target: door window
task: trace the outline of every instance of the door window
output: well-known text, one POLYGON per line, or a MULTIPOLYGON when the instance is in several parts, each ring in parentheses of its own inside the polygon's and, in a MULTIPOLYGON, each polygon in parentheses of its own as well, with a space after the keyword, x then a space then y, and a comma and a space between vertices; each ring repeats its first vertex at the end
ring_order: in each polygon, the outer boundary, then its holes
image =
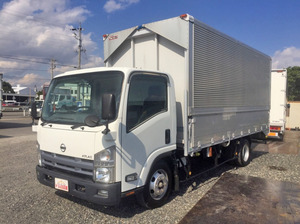
POLYGON ((131 130, 155 116, 163 112, 167 111, 167 76, 156 75, 134 74, 131 79, 128 98, 126 123, 127 127, 127 132, 131 131, 131 130))

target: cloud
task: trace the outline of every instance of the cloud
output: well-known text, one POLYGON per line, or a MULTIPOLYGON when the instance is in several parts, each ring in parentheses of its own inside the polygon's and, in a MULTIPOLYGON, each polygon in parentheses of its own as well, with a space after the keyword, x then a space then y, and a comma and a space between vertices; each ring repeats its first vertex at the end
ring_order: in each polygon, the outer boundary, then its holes
POLYGON ((17 81, 19 83, 17 84, 25 85, 25 86, 32 83, 36 82, 37 79, 39 79, 39 75, 31 73, 32 74, 27 74, 21 79, 17 81))
POLYGON ((104 8, 104 10, 108 13, 110 13, 118 10, 122 10, 133 4, 137 3, 141 0, 109 0, 105 3, 104 8))
POLYGON ((4 77, 4 80, 8 82, 13 86, 21 85, 22 86, 28 86, 32 87, 36 85, 39 86, 46 82, 44 77, 38 74, 30 73, 23 75, 22 77, 16 76, 13 75, 8 77, 4 77))
MULTIPOLYGON (((104 65, 103 59, 102 58, 95 55, 90 55, 86 57, 85 56, 82 58, 82 62, 81 67, 82 69, 96 67, 103 67, 104 65)), ((56 74, 58 74, 63 73, 69 71, 73 69, 76 69, 76 67, 72 68, 68 66, 59 66, 55 68, 56 74)))
POLYGON ((103 59, 94 55, 91 55, 88 59, 86 63, 82 66, 83 68, 98 67, 104 66, 104 64, 103 59))
POLYGON ((275 69, 286 68, 290 66, 300 66, 300 49, 293 46, 292 47, 288 47, 282 50, 277 50, 272 58, 272 68, 275 69))
MULTIPOLYGON (((84 29, 84 22, 92 13, 83 6, 70 7, 72 1, 68 0, 12 0, 0 6, 0 27, 1 31, 0 42, 0 69, 4 74, 4 78, 13 84, 34 85, 40 85, 49 80, 50 76, 50 62, 52 58, 56 60, 57 64, 54 73, 56 74, 63 65, 70 65, 62 68, 69 70, 74 66, 77 66, 78 57, 76 52, 78 44, 78 40, 74 38, 73 33, 70 29, 77 28, 81 21, 84 29)), ((87 64, 91 65, 94 60, 93 52, 97 49, 97 43, 91 39, 91 33, 82 32, 82 39, 83 46, 89 56, 82 53, 82 65, 87 64)), ((99 61, 103 60, 98 56, 99 61)))
POLYGON ((49 57, 60 56, 65 59, 70 55, 77 43, 77 40, 73 37, 68 25, 67 24, 77 24, 81 21, 84 21, 89 13, 84 7, 76 7, 71 9, 67 8, 67 0, 36 1, 34 0, 14 0, 5 4, 0 12, 0 18, 1 22, 0 27, 1 31, 1 42, 0 51, 2 55, 11 55, 39 57, 49 57))
POLYGON ((6 67, 13 68, 17 68, 18 67, 18 63, 13 61, 8 61, 0 60, 0 68, 8 68, 6 67))

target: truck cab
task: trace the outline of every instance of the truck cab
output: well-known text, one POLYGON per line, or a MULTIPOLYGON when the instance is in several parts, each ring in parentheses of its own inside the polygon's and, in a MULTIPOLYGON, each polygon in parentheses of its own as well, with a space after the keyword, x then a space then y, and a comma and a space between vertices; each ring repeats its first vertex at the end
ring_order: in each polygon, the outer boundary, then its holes
MULTIPOLYGON (((173 80, 166 74, 156 72, 119 68, 96 68, 66 73, 56 77, 52 82, 45 100, 41 118, 37 127, 37 132, 39 163, 37 167, 37 176, 41 183, 66 191, 76 196, 99 204, 110 205, 118 203, 121 197, 140 191, 149 179, 148 174, 155 164, 170 154, 176 147, 176 113, 173 80), (72 86, 78 90, 76 101, 74 105, 66 105, 64 110, 55 109, 55 93, 67 86, 72 86), (108 95, 115 100, 110 101, 114 112, 106 111, 108 95), (104 113, 114 115, 108 119, 104 113)), ((160 197, 170 191, 170 187, 160 191, 154 187, 155 193, 152 198, 160 197)))

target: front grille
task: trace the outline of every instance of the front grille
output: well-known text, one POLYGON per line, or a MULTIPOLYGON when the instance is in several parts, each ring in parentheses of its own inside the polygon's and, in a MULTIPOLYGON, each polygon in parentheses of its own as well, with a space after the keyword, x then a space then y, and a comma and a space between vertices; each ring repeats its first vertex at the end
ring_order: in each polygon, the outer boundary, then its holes
POLYGON ((93 178, 93 161, 89 160, 65 156, 53 153, 42 151, 41 152, 42 164, 50 169, 57 169, 63 172, 75 175, 85 176, 89 178, 89 179, 93 178))

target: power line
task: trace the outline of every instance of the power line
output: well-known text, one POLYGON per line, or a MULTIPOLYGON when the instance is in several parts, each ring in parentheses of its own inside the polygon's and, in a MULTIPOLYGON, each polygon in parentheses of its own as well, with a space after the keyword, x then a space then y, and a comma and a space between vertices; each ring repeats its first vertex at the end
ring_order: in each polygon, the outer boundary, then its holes
POLYGON ((26 59, 13 56, 1 56, 0 54, 0 58, 4 58, 14 60, 26 61, 36 63, 45 64, 49 64, 49 62, 43 61, 38 61, 30 59, 26 59))
MULTIPOLYGON (((7 55, 3 55, 1 56, 0 54, 0 58, 4 58, 12 60, 16 60, 25 61, 36 63, 45 64, 49 64, 50 61, 50 64, 52 59, 44 58, 40 58, 26 59, 14 56, 7 55), (37 61, 39 60, 46 60, 44 61, 37 61)), ((56 64, 63 67, 69 67, 76 68, 76 66, 72 65, 67 65, 59 63, 56 64)))
POLYGON ((62 67, 66 67, 77 68, 76 66, 72 65, 66 65, 58 63, 56 64, 62 67))
POLYGON ((25 69, 11 68, 2 67, 0 68, 5 70, 6 69, 16 70, 27 71, 29 70, 30 71, 47 71, 49 70, 35 69, 25 69))

